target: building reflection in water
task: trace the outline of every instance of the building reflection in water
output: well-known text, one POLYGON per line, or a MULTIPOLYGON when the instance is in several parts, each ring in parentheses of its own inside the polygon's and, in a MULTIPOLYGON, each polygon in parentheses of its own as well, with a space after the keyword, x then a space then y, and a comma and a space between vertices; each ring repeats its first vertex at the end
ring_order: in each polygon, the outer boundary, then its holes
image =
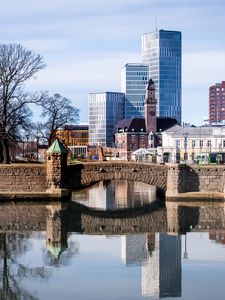
POLYGON ((78 192, 74 192, 72 198, 75 201, 85 205, 91 208, 99 209, 104 210, 112 210, 126 208, 132 208, 140 206, 146 205, 156 200, 156 187, 144 183, 122 180, 113 180, 111 181, 102 181, 95 184, 91 187, 78 192))
POLYGON ((213 231, 209 233, 209 240, 211 240, 215 242, 216 243, 220 244, 224 246, 225 244, 225 231, 213 231))
POLYGON ((64 251, 68 248, 67 237, 67 229, 63 221, 63 211, 66 207, 67 208, 65 204, 62 203, 51 205, 46 206, 47 211, 46 218, 46 238, 47 250, 51 253, 52 253, 56 260, 59 259, 59 258, 63 251, 64 251))
MULTIPOLYGON (((56 203, 45 205, 27 205, 22 204, 14 205, 3 204, 0 213, 0 256, 2 280, 0 284, 0 293, 11 295, 7 299, 14 299, 12 295, 19 294, 24 300, 28 293, 20 284, 23 278, 38 278, 47 279, 52 275, 48 268, 49 265, 59 266, 71 263, 71 257, 79 252, 79 244, 73 240, 73 245, 69 239, 71 232, 85 232, 76 230, 77 226, 76 218, 78 213, 76 210, 78 206, 72 202, 68 203, 56 203), (30 239, 34 233, 30 233, 34 230, 42 234, 46 228, 46 252, 48 253, 47 264, 34 266, 21 264, 20 257, 33 247, 30 239)), ((224 246, 225 242, 225 227, 224 204, 205 205, 166 203, 165 215, 157 214, 157 210, 153 211, 155 218, 146 219, 146 214, 143 215, 138 228, 144 230, 142 225, 149 221, 156 222, 159 218, 165 216, 167 221, 165 231, 172 233, 157 233, 153 232, 143 233, 134 232, 131 225, 131 234, 121 235, 121 260, 128 266, 138 265, 141 269, 141 287, 143 296, 158 298, 169 297, 181 297, 181 236, 174 233, 186 233, 190 231, 209 232, 209 239, 224 246)), ((138 183, 128 182, 108 182, 99 184, 102 188, 105 203, 112 209, 127 204, 131 207, 136 205, 137 198, 142 203, 146 203, 155 199, 152 187, 147 185, 145 190, 142 185, 138 186, 138 183), (114 195, 107 197, 107 189, 114 195), (136 194, 137 189, 141 190, 136 194)), ((187 235, 183 237, 184 247, 183 257, 188 258, 187 243, 187 235)), ((95 204, 100 196, 95 188, 88 195, 94 194, 95 204)), ((98 219, 97 222, 107 222, 109 218, 98 219)), ((95 212, 89 216, 94 219, 95 212)), ((103 234, 102 231, 97 233, 103 234)))
POLYGON ((68 265, 70 260, 74 254, 78 253, 79 249, 79 245, 76 243, 70 244, 68 248, 68 237, 69 233, 68 232, 67 215, 68 203, 54 203, 56 204, 46 205, 46 244, 48 256, 48 264, 53 265, 59 265, 60 263, 64 265, 68 265))
POLYGON ((171 235, 164 233, 151 233, 149 234, 122 236, 121 239, 121 250, 122 261, 128 265, 136 264, 141 265, 142 283, 142 296, 149 296, 158 298, 167 297, 181 297, 181 235, 171 235))
POLYGON ((148 256, 148 250, 146 246, 146 234, 139 234, 135 235, 127 235, 121 236, 121 258, 123 262, 124 263, 129 266, 130 265, 139 265, 143 264, 143 262, 147 260, 148 256))

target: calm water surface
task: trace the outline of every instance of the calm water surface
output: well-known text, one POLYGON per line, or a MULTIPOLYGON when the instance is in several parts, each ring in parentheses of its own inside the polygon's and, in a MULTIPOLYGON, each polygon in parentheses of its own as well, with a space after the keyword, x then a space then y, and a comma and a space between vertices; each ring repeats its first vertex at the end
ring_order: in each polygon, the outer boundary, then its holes
MULTIPOLYGON (((164 208, 160 205, 160 216, 165 215, 167 227, 163 232, 143 232, 141 224, 131 228, 130 232, 124 232, 120 224, 121 235, 110 232, 105 233, 104 229, 87 233, 85 222, 88 212, 76 214, 77 207, 72 204, 5 204, 0 206, 0 299, 128 299, 157 299, 161 298, 170 299, 174 298, 204 300, 211 299, 224 299, 225 291, 225 222, 224 213, 224 204, 185 206, 174 204, 168 204, 164 208)), ((137 189, 128 185, 122 189, 118 196, 117 183, 113 182, 110 188, 112 193, 108 193, 106 186, 110 185, 101 183, 98 191, 94 185, 95 193, 87 190, 73 196, 73 201, 80 194, 80 203, 91 203, 92 211, 90 215, 94 218, 93 209, 107 211, 106 207, 110 207, 112 212, 111 219, 115 218, 116 207, 126 207, 125 202, 130 207, 139 207, 146 204, 146 198, 150 199, 150 205, 155 198, 152 188, 139 185, 141 191, 139 195, 137 189), (96 195, 92 200, 85 198, 84 195, 96 195), (133 198, 129 196, 136 194, 133 198)), ((106 215, 104 223, 109 221, 111 215, 106 215)), ((143 214, 143 222, 146 222, 147 215, 143 214)), ((154 213, 158 213, 154 205, 154 213)), ((149 214, 153 213, 150 206, 149 214)))

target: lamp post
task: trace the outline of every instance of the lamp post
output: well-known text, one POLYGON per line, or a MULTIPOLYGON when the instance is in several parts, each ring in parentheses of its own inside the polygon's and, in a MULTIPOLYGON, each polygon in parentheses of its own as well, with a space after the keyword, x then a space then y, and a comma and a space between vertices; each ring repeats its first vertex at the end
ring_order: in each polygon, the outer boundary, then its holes
POLYGON ((28 145, 29 139, 29 135, 28 134, 24 135, 26 136, 26 157, 28 161, 28 155, 29 157, 28 153, 29 153, 28 145))
POLYGON ((187 155, 187 139, 189 134, 186 132, 183 133, 184 141, 184 159, 186 165, 187 155))
POLYGON ((187 233, 185 233, 185 247, 184 251, 183 256, 184 259, 188 259, 187 245, 187 233))
POLYGON ((195 156, 194 150, 195 146, 195 140, 192 140, 192 162, 194 162, 195 156))
POLYGON ((153 138, 154 140, 153 136, 153 132, 151 131, 149 134, 149 138, 150 142, 149 145, 150 143, 150 148, 154 148, 154 142, 153 138))
POLYGON ((37 149, 36 148, 37 154, 37 163, 39 160, 39 143, 40 137, 37 133, 36 139, 36 143, 37 149))

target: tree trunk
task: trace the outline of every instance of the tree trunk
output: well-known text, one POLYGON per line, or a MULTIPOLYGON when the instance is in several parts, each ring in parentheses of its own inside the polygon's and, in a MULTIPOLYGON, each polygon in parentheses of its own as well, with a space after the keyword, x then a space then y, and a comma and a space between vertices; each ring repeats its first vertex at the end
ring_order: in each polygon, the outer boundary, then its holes
POLYGON ((2 141, 0 138, 0 163, 4 162, 3 161, 3 150, 2 145, 2 141))
POLYGON ((9 150, 8 143, 7 139, 3 138, 1 142, 2 142, 2 146, 3 152, 2 150, 3 156, 3 163, 5 164, 9 164, 10 162, 9 150))

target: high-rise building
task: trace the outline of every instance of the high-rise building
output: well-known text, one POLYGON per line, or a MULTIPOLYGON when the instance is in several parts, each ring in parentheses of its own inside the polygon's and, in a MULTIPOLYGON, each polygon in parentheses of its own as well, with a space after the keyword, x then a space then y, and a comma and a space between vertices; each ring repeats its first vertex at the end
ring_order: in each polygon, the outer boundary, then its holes
POLYGON ((122 91, 125 95, 125 119, 133 118, 144 117, 144 107, 145 89, 149 79, 149 69, 148 65, 141 64, 135 63, 127 63, 122 69, 122 81, 121 79, 122 87, 122 91))
POLYGON ((142 265, 142 296, 150 296, 155 298, 174 297, 181 297, 181 236, 169 235, 165 233, 156 233, 154 240, 152 235, 148 235, 150 239, 148 244, 150 247, 151 254, 145 264, 142 265))
POLYGON ((89 144, 94 145, 100 145, 104 147, 112 147, 114 143, 113 140, 113 135, 117 121, 124 118, 124 94, 117 92, 102 92, 100 93, 90 93, 89 96, 89 144))
POLYGON ((142 63, 149 65, 150 78, 152 78, 155 84, 156 90, 156 98, 158 103, 157 108, 157 115, 160 117, 171 117, 176 119, 181 124, 181 52, 182 48, 181 43, 182 39, 181 36, 181 32, 176 31, 158 30, 150 33, 143 34, 142 39, 142 63))
POLYGON ((215 123, 217 123, 225 120, 225 81, 222 81, 222 83, 217 83, 209 88, 209 122, 210 124, 215 123))

